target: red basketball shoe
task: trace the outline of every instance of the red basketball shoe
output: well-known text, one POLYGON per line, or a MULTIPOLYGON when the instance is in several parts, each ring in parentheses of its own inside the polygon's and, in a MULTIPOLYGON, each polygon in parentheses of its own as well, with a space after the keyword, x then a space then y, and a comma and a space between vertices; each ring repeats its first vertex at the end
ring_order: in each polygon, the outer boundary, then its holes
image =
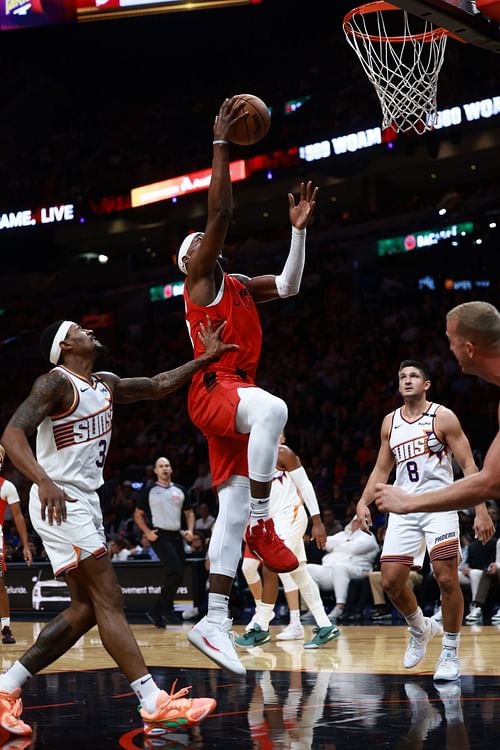
POLYGON ((25 736, 32 734, 32 728, 21 720, 21 715, 23 708, 21 696, 21 689, 17 688, 10 692, 0 692, 0 726, 9 732, 16 735, 25 736))
POLYGON ((299 562, 295 554, 286 546, 281 538, 276 534, 273 519, 268 519, 265 521, 261 519, 252 527, 248 526, 245 535, 245 539, 250 549, 264 564, 270 570, 277 573, 284 573, 293 571, 299 566, 299 562))
POLYGON ((180 728, 185 728, 199 723, 216 708, 216 699, 208 698, 196 698, 190 699, 185 697, 188 693, 190 688, 184 688, 174 693, 176 681, 173 682, 171 695, 161 690, 156 699, 157 708, 153 714, 148 714, 143 707, 139 707, 139 711, 144 723, 144 731, 146 735, 156 736, 175 731, 180 728))

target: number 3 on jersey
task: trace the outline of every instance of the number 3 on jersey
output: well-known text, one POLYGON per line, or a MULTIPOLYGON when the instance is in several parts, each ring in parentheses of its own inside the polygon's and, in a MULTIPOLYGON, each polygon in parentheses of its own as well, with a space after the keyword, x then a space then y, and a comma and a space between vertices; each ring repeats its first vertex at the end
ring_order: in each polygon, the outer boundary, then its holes
MULTIPOLYGON (((406 465, 409 480, 412 482, 419 482, 418 464, 414 461, 409 461, 406 465)), ((100 442, 105 442, 104 440, 100 442)))
POLYGON ((106 457, 108 445, 106 439, 100 440, 98 445, 99 451, 98 458, 96 461, 96 466, 101 469, 104 465, 106 457))

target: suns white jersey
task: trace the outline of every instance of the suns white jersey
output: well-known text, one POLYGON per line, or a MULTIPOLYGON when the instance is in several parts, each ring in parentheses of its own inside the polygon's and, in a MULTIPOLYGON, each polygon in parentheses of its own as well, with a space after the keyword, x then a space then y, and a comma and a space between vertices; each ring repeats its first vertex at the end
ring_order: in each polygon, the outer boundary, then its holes
POLYGON ((408 493, 414 494, 451 484, 453 480, 452 457, 450 448, 441 442, 434 429, 435 416, 441 405, 433 403, 423 415, 411 422, 403 418, 401 407, 393 412, 392 423, 389 438, 389 444, 396 462, 396 476, 395 485, 408 493))
POLYGON ((103 484, 102 472, 111 438, 112 424, 112 394, 109 388, 100 378, 93 376, 91 383, 63 366, 57 366, 53 371, 57 370, 64 374, 72 385, 74 398, 71 407, 64 413, 45 418, 38 428, 36 446, 37 460, 53 481, 71 485, 86 491, 94 491, 103 484))
POLYGON ((270 515, 273 519, 278 515, 284 515, 292 517, 296 516, 298 510, 303 504, 296 487, 288 471, 282 469, 276 468, 272 481, 270 497, 270 515))

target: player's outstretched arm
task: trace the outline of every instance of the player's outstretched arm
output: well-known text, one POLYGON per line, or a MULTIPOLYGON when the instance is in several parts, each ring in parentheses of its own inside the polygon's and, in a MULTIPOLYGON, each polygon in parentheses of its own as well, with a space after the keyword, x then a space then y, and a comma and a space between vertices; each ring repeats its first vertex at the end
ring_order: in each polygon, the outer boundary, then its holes
POLYGON ((215 331, 208 315, 206 328, 201 324, 197 334, 205 349, 199 357, 175 369, 163 372, 151 377, 120 378, 112 373, 100 373, 100 375, 111 388, 113 392, 113 399, 118 403, 129 403, 140 400, 155 400, 163 398, 191 380, 194 374, 219 358, 224 352, 239 349, 237 345, 222 342, 221 338, 226 322, 225 320, 215 331))
POLYGON ((242 112, 245 102, 233 97, 224 100, 215 119, 213 130, 213 148, 212 173, 208 193, 208 211, 206 227, 198 251, 190 260, 189 264, 188 287, 191 294, 199 292, 196 288, 200 281, 207 279, 212 279, 217 259, 221 253, 232 217, 233 211, 233 199, 229 163, 229 139, 237 123, 243 118, 248 116, 248 112, 242 112))
POLYGON ((292 226, 292 236, 289 254, 282 272, 278 276, 270 275, 255 277, 246 281, 246 286, 256 302, 264 302, 280 298, 284 298, 298 294, 300 287, 305 260, 306 228, 314 212, 318 188, 312 186, 312 181, 300 183, 300 197, 297 204, 292 193, 288 193, 289 215, 292 226))
POLYGON ((413 512, 429 512, 465 509, 483 502, 488 499, 494 499, 500 497, 500 476, 498 470, 500 463, 500 433, 498 433, 488 451, 481 471, 458 480, 444 488, 423 493, 416 496, 409 496, 394 487, 383 484, 378 484, 375 492, 375 499, 380 512, 408 513, 413 512))
MULTIPOLYGON (((478 471, 472 452, 469 441, 463 430, 458 417, 449 408, 441 407, 438 411, 436 417, 436 431, 443 435, 445 443, 451 448, 453 455, 463 472, 464 476, 470 476, 478 471)), ((484 545, 495 533, 496 529, 485 504, 481 503, 475 507, 474 532, 475 538, 480 540, 484 545)))

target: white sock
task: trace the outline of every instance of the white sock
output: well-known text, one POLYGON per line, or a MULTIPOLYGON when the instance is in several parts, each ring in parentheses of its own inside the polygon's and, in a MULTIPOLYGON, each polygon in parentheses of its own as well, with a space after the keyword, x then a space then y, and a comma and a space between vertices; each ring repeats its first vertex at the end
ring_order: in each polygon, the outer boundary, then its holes
POLYGON ((7 692, 11 692, 17 688, 22 688, 27 681, 32 677, 32 674, 22 665, 20 661, 16 661, 9 669, 0 676, 0 691, 7 692))
POLYGON ((2 629, 7 626, 8 627, 10 627, 10 617, 2 617, 0 618, 1 624, 1 629, 2 629))
POLYGON ((460 633, 452 633, 444 632, 442 640, 442 653, 447 657, 453 657, 457 655, 460 642, 460 633))
POLYGON ((227 595, 210 592, 208 596, 208 603, 207 620, 210 622, 220 624, 228 617, 229 596, 227 595))
POLYGON ((290 610, 289 614, 290 616, 290 624, 292 625, 296 625, 300 624, 300 610, 290 610))
POLYGON ((141 705, 148 714, 153 714, 156 709, 156 697, 160 691, 151 674, 147 673, 147 674, 137 679, 130 683, 131 688, 133 689, 141 705))
POLYGON ((257 624, 265 631, 269 630, 269 623, 273 618, 274 614, 273 607, 275 605, 262 602, 260 606, 258 611, 258 615, 256 619, 257 624))
POLYGON ((264 521, 270 518, 270 502, 269 497, 260 499, 258 499, 251 497, 250 504, 250 528, 257 524, 260 519, 264 521))
POLYGON ((420 607, 412 613, 404 616, 407 623, 410 627, 423 633, 426 628, 426 623, 425 618, 420 607))

